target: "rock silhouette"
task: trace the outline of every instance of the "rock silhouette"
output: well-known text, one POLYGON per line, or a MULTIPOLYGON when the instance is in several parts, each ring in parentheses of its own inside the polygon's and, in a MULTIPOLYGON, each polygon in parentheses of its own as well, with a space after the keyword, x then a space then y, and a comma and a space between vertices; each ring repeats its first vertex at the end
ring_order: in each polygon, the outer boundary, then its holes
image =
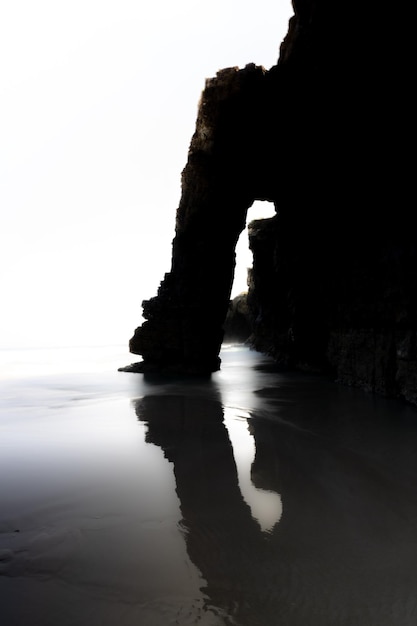
POLYGON ((156 296, 142 304, 145 321, 130 340, 130 352, 142 355, 141 370, 211 373, 220 367, 219 353, 233 280, 236 242, 246 223, 247 210, 255 200, 270 200, 276 208, 276 217, 255 222, 250 232, 250 245, 255 259, 247 298, 253 321, 252 347, 273 356, 280 366, 328 373, 333 379, 417 403, 417 263, 410 153, 413 105, 411 40, 403 15, 377 8, 370 2, 345 6, 325 0, 293 0, 294 13, 276 65, 269 70, 250 64, 243 68, 225 68, 206 81, 182 179, 182 193, 177 213, 171 270, 162 281, 156 296))

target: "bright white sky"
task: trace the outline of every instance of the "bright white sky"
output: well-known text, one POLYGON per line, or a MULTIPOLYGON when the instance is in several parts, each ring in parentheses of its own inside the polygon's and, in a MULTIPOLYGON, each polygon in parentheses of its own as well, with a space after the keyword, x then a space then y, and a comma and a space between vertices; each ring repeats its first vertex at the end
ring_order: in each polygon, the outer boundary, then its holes
MULTIPOLYGON (((135 0, 14 0, 0 5, 0 274, 1 296, 0 319, 0 347, 13 347, 126 343, 142 320, 141 300, 154 296, 165 272, 169 271, 176 209, 180 199, 180 179, 194 127, 198 102, 206 78, 215 75, 219 68, 255 63, 269 68, 277 62, 280 44, 287 31, 292 8, 289 0, 213 0, 204 4, 195 0, 160 0, 152 3, 135 0)), ((236 279, 234 294, 245 289, 245 270, 236 279)), ((256 217, 254 206, 248 218, 256 217)))

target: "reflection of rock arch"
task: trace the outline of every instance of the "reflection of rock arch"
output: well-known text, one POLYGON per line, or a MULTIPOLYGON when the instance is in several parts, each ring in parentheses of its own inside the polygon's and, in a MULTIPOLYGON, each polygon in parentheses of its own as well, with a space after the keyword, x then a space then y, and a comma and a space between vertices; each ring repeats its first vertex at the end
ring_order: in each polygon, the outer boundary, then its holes
POLYGON ((148 425, 146 440, 160 447, 173 465, 188 555, 205 580, 206 608, 220 614, 225 625, 260 626, 281 624, 288 626, 323 626, 412 624, 407 618, 415 612, 414 592, 416 567, 414 482, 410 477, 415 476, 415 422, 408 424, 398 416, 405 435, 398 435, 403 444, 392 446, 392 416, 388 415, 389 429, 361 428, 363 414, 348 420, 343 413, 339 419, 340 399, 337 393, 309 394, 309 384, 290 384, 281 392, 282 402, 277 410, 278 422, 252 415, 251 424, 256 444, 256 460, 252 468, 257 485, 282 493, 283 517, 270 534, 262 533, 240 493, 233 453, 223 419, 223 407, 214 387, 207 384, 166 393, 167 387, 134 402, 136 415, 148 425))
POLYGON ((137 417, 148 424, 146 441, 160 446, 173 465, 188 555, 203 577, 208 609, 218 610, 226 625, 262 626, 283 623, 287 626, 317 625, 328 626, 383 624, 407 624, 408 609, 415 612, 415 602, 409 607, 406 600, 412 598, 416 571, 414 481, 407 484, 414 472, 415 427, 401 422, 405 435, 399 437, 410 454, 403 455, 403 446, 391 446, 392 419, 388 430, 361 429, 362 415, 347 421, 345 415, 337 419, 340 402, 338 394, 309 395, 309 384, 291 384, 280 393, 284 401, 278 408, 280 422, 252 415, 250 420, 256 445, 256 460, 252 467, 253 477, 259 487, 272 489, 282 494, 283 516, 270 534, 262 533, 240 492, 232 448, 223 420, 223 407, 214 387, 208 383, 197 388, 193 385, 168 392, 166 388, 134 402, 137 417), (407 459, 403 468, 398 456, 407 459), (373 449, 370 457, 363 451, 373 449))
POLYGON ((186 544, 189 557, 199 570, 207 584, 202 590, 207 596, 207 606, 224 616, 224 623, 231 626, 237 622, 257 626, 264 626, 268 611, 276 612, 271 599, 273 581, 270 577, 273 554, 271 547, 251 513, 250 508, 243 499, 239 486, 233 451, 223 419, 223 406, 217 397, 208 400, 206 396, 178 395, 174 393, 145 396, 135 402, 135 410, 139 419, 147 423, 146 441, 161 447, 166 458, 173 463, 177 494, 179 498, 186 544), (269 606, 265 613, 265 604, 269 606))

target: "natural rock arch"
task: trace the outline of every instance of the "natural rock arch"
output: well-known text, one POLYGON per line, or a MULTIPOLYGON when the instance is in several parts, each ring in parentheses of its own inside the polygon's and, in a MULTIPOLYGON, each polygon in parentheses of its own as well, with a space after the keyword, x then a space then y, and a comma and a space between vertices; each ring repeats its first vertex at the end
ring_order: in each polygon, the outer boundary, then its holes
POLYGON ((348 4, 321 0, 293 0, 294 13, 276 65, 269 70, 253 65, 223 70, 207 82, 200 104, 197 123, 182 178, 182 194, 177 214, 171 269, 161 284, 157 296, 143 303, 144 324, 136 330, 129 344, 132 352, 143 356, 142 370, 208 373, 217 369, 235 262, 234 249, 240 232, 244 228, 247 209, 255 199, 270 200, 276 206, 277 216, 259 224, 249 234, 256 264, 248 297, 254 323, 252 345, 284 366, 325 371, 340 381, 417 403, 417 252, 412 198, 415 194, 411 160, 415 105, 411 77, 414 67, 412 23, 403 12, 388 12, 370 2, 348 4))
POLYGON ((187 164, 182 173, 182 194, 176 218, 176 232, 173 244, 171 272, 166 275, 159 288, 157 296, 143 303, 144 324, 136 330, 130 342, 130 351, 143 356, 143 370, 149 370, 206 373, 218 370, 220 363, 218 356, 223 338, 223 324, 229 304, 235 265, 235 247, 240 234, 246 225, 247 210, 255 200, 273 200, 272 190, 268 186, 266 173, 270 167, 270 153, 265 152, 265 107, 271 103, 267 96, 269 86, 268 73, 262 66, 248 65, 245 69, 229 68, 218 72, 216 77, 208 80, 200 102, 195 132, 190 145, 187 164))

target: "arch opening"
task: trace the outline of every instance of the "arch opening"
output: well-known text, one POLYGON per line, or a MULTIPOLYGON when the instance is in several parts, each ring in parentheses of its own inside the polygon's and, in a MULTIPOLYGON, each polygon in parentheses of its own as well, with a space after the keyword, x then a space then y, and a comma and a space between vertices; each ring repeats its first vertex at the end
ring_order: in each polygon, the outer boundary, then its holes
POLYGON ((236 257, 236 263, 234 275, 234 279, 231 294, 232 299, 241 294, 247 292, 247 286, 248 272, 252 267, 253 260, 252 253, 249 247, 248 232, 248 224, 252 221, 258 219, 263 219, 273 217, 276 213, 274 205, 271 201, 263 200, 255 200, 251 207, 248 209, 246 221, 246 225, 240 235, 235 249, 236 257))

